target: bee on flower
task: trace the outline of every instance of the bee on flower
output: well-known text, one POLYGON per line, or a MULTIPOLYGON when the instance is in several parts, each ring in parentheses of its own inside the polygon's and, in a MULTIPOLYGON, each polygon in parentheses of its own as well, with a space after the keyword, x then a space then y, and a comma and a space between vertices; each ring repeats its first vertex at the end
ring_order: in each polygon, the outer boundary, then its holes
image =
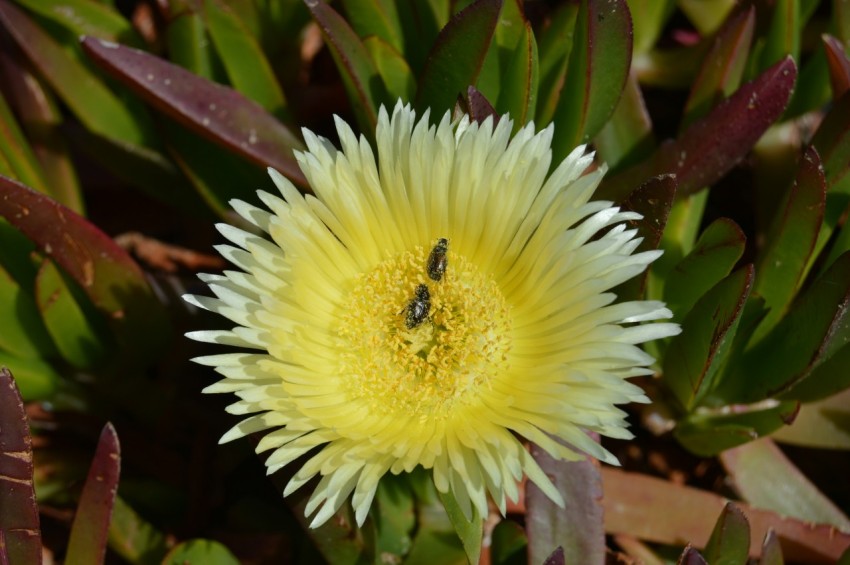
POLYGON ((188 296, 187 301, 232 320, 233 330, 190 332, 195 340, 238 346, 240 351, 198 358, 196 362, 213 367, 224 378, 204 391, 236 395, 227 411, 245 418, 222 438, 224 442, 262 431, 257 451, 271 451, 266 463, 270 474, 308 453, 312 454, 285 487, 286 496, 317 476, 321 477, 306 509, 314 527, 326 522, 350 496, 358 524, 363 525, 381 477, 422 467, 430 471, 437 490, 452 493, 468 516, 473 508, 486 515, 488 495, 504 513, 507 499, 516 500, 523 474, 561 505, 562 497, 525 448, 523 441, 533 441, 555 458, 573 460, 589 455, 616 465, 616 459, 584 432, 589 431, 616 438, 631 437, 618 404, 649 401, 628 378, 652 373, 653 360, 637 344, 679 333, 672 323, 638 324, 672 316, 662 303, 650 301, 617 302, 611 289, 642 272, 661 252, 635 252, 641 238, 623 222, 641 217, 604 201, 590 201, 606 167, 590 168, 593 157, 581 146, 552 168, 552 126, 537 132, 531 123, 513 135, 509 117, 477 123, 466 118, 453 122, 447 112, 436 125, 399 102, 390 114, 381 108, 374 149, 340 120, 336 121, 341 150, 305 129, 306 151, 296 156, 315 196, 305 196, 275 170, 269 172, 281 195, 258 192, 267 210, 236 200, 234 209, 268 236, 263 237, 223 224, 218 229, 232 244, 218 249, 238 270, 202 277, 216 297, 188 296), (411 304, 428 292, 426 314, 411 321, 411 304))

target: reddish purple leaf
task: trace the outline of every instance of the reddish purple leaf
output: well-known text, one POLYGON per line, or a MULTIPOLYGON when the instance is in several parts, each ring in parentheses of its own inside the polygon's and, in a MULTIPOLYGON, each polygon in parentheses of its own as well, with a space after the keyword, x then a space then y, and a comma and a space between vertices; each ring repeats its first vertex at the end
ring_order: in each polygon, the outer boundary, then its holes
POLYGON ((645 179, 656 174, 674 173, 679 181, 678 197, 682 198, 716 182, 721 178, 748 153, 769 126, 780 117, 788 102, 798 73, 792 58, 786 57, 740 88, 730 97, 719 104, 708 114, 693 124, 677 139, 663 144, 651 158, 632 168, 605 180, 597 193, 597 198, 620 200, 645 179))
POLYGON ((565 565, 566 562, 563 547, 559 546, 544 560, 543 565, 565 565))
POLYGON ((107 543, 109 526, 120 474, 120 447, 115 430, 111 423, 107 423, 104 427, 84 486, 71 530, 66 557, 66 563, 102 563, 107 543))
POLYGON ((13 180, 0 176, 0 214, 60 265, 84 290, 95 305, 105 312, 118 333, 119 340, 123 339, 137 351, 157 348, 165 339, 166 314, 161 304, 153 294, 140 268, 129 255, 105 234, 84 218, 51 199, 13 180))
POLYGON ((677 565, 708 565, 706 561, 696 549, 690 545, 688 545, 683 552, 678 560, 677 565))
POLYGON ((33 471, 31 439, 22 400, 14 379, 8 369, 3 366, 0 370, 0 562, 33 564, 41 562, 41 537, 38 512, 33 485, 33 471))
POLYGON ((605 559, 605 534, 602 503, 603 494, 598 462, 587 459, 580 461, 557 461, 536 445, 531 446, 532 455, 566 501, 565 508, 560 508, 530 481, 526 485, 526 527, 530 563, 539 563, 549 559, 559 547, 562 551, 563 563, 603 563, 605 559))
POLYGON ((284 126, 259 105, 232 89, 212 82, 166 61, 141 51, 91 37, 85 37, 82 41, 83 49, 98 66, 127 86, 148 103, 189 128, 257 164, 276 168, 294 182, 302 186, 307 184, 294 158, 293 151, 303 149, 303 144, 284 126))
POLYGON ((354 110, 359 122, 365 131, 374 131, 377 121, 378 96, 374 89, 374 85, 379 82, 378 72, 365 46, 350 25, 332 8, 322 0, 304 1, 313 17, 319 25, 326 43, 330 50, 340 72, 354 110))
POLYGON ((479 123, 483 122, 488 116, 493 116, 494 121, 494 125, 497 124, 500 117, 491 103, 484 95, 473 86, 467 87, 468 108, 469 114, 471 119, 479 123))
POLYGON ((840 40, 825 33, 822 37, 824 43, 832 90, 833 100, 837 100, 850 89, 850 61, 840 40))

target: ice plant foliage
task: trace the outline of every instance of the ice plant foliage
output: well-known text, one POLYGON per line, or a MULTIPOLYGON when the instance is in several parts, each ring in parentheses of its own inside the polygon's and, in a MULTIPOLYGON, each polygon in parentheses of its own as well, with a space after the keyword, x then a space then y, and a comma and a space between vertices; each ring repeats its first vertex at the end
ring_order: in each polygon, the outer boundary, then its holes
POLYGON ((216 297, 188 296, 187 301, 232 320, 233 330, 191 332, 195 340, 235 346, 247 351, 196 358, 225 377, 204 391, 237 395, 228 412, 246 417, 222 438, 224 442, 263 430, 257 451, 272 451, 266 462, 270 474, 309 452, 310 456, 283 491, 286 496, 318 475, 322 476, 306 509, 316 527, 331 517, 351 494, 358 524, 363 524, 382 475, 430 468, 437 490, 451 492, 468 515, 473 507, 486 515, 488 494, 504 513, 507 498, 515 500, 523 473, 560 505, 563 499, 523 446, 524 439, 536 443, 556 458, 573 460, 588 454, 615 465, 617 460, 584 432, 588 430, 619 439, 631 437, 618 404, 648 400, 627 378, 651 373, 652 358, 636 345, 679 332, 671 323, 638 324, 672 316, 662 303, 650 301, 616 303, 612 288, 644 270, 661 252, 634 252, 641 240, 623 222, 640 216, 602 201, 588 201, 604 172, 580 146, 550 173, 552 126, 537 132, 531 123, 511 137, 512 123, 506 116, 480 124, 444 115, 437 126, 398 103, 391 116, 382 108, 376 134, 377 152, 339 119, 336 125, 342 149, 304 130, 308 150, 296 157, 316 196, 305 196, 275 170, 269 171, 282 196, 258 192, 270 212, 237 200, 234 209, 271 239, 222 224, 219 231, 234 244, 218 247, 221 254, 240 269, 202 277, 216 297), (446 264, 429 269, 436 245, 446 264), (422 319, 410 324, 411 307, 422 319))

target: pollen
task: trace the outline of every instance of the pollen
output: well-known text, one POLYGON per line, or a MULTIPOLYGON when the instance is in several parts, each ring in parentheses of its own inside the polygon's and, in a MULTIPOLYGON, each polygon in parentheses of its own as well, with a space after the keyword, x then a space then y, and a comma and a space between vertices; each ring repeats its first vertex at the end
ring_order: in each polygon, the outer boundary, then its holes
POLYGON ((438 283, 429 279, 426 268, 428 249, 417 247, 382 263, 359 279, 352 289, 338 332, 342 348, 340 374, 348 394, 353 401, 366 403, 377 414, 415 414, 422 418, 446 418, 456 407, 477 403, 480 391, 489 389, 492 379, 507 371, 511 340, 511 320, 510 309, 495 281, 480 272, 461 255, 452 252, 446 273, 438 283), (430 308, 427 318, 414 328, 408 329, 404 321, 417 287, 426 284, 430 292, 430 308))

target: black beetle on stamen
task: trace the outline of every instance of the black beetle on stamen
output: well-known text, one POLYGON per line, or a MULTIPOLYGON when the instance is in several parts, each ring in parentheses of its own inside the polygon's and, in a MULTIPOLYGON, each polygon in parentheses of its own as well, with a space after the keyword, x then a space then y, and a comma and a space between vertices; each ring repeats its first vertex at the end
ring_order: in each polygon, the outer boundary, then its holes
POLYGON ((448 261, 447 257, 448 241, 446 238, 439 238, 436 244, 430 253, 427 262, 427 271, 428 275, 432 280, 437 281, 441 280, 446 270, 448 261))
POLYGON ((431 304, 430 299, 430 293, 428 287, 423 284, 419 284, 416 289, 414 297, 402 312, 406 312, 405 324, 408 330, 413 329, 420 325, 428 316, 431 304))

